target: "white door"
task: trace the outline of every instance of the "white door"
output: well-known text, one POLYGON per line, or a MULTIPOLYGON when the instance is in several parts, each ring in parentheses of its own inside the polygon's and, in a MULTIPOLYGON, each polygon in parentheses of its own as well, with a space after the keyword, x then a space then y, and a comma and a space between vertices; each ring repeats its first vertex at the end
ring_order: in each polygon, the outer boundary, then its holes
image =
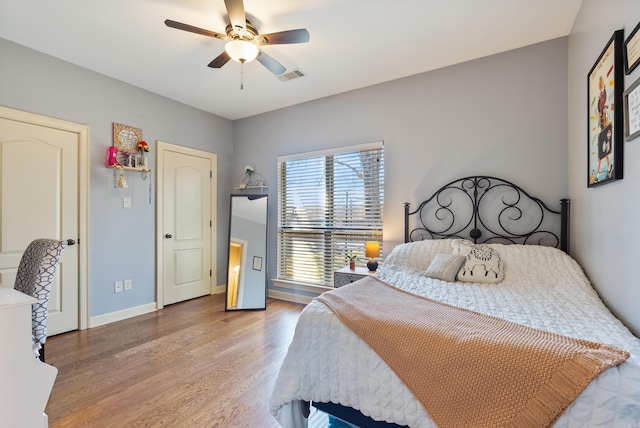
MULTIPOLYGON (((80 144, 77 132, 6 118, 5 111, 0 112, 0 283, 13 287, 20 258, 29 243, 34 239, 43 238, 78 241, 80 236, 79 179, 80 144)), ((78 245, 68 245, 63 253, 52 289, 49 305, 48 336, 79 328, 79 274, 80 254, 78 245)))
POLYGON ((161 278, 162 290, 158 290, 158 307, 212 293, 213 275, 213 256, 212 246, 215 226, 212 208, 214 189, 213 179, 215 168, 215 154, 158 142, 158 183, 159 229, 160 256, 158 278, 161 278))

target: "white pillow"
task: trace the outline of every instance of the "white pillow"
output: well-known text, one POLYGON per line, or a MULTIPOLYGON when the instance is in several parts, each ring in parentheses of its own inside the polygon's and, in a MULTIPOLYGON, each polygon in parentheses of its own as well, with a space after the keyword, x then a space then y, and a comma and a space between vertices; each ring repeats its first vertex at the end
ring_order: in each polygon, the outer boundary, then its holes
POLYGON ((470 251, 466 257, 464 263, 458 272, 456 278, 459 281, 464 282, 487 283, 498 283, 504 280, 504 264, 495 250, 486 245, 473 245, 470 251))
POLYGON ((465 256, 460 256, 449 254, 436 254, 431 263, 424 273, 425 276, 438 279, 449 282, 454 282, 457 274, 465 260, 465 256))
POLYGON ((432 240, 426 239, 427 240, 405 243, 396 245, 389 255, 385 257, 384 264, 382 264, 380 269, 390 268, 403 269, 409 269, 414 271, 418 274, 423 274, 433 259, 436 254, 451 254, 451 239, 436 239, 432 240))
POLYGON ((456 239, 451 242, 451 246, 453 249, 453 255, 467 256, 471 251, 474 245, 474 243, 468 240, 464 239, 456 239))

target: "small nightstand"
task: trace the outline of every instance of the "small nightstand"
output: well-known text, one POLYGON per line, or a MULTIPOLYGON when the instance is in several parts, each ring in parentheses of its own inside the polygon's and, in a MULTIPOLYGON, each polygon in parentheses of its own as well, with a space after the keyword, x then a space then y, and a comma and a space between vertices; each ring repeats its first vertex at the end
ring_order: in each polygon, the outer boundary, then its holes
POLYGON ((367 276, 374 275, 376 271, 370 271, 364 267, 356 267, 355 270, 352 270, 347 266, 337 271, 334 272, 334 287, 337 288, 346 285, 363 278, 367 276))

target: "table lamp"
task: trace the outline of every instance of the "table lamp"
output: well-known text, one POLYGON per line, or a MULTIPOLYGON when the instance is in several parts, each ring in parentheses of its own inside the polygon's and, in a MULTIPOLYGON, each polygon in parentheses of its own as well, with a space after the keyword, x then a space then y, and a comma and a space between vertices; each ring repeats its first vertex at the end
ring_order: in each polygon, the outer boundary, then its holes
POLYGON ((380 256, 380 242, 374 241, 367 241, 365 244, 365 256, 370 259, 367 263, 367 268, 371 271, 376 271, 378 266, 378 262, 374 259, 380 256))

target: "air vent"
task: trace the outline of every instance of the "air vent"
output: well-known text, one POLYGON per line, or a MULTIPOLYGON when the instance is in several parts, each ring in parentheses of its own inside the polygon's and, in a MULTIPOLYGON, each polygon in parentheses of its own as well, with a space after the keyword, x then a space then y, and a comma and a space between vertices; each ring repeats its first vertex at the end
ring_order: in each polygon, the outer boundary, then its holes
POLYGON ((281 81, 288 81, 296 79, 302 77, 306 76, 305 75, 302 71, 298 69, 294 69, 293 71, 285 73, 282 74, 277 76, 281 81))

